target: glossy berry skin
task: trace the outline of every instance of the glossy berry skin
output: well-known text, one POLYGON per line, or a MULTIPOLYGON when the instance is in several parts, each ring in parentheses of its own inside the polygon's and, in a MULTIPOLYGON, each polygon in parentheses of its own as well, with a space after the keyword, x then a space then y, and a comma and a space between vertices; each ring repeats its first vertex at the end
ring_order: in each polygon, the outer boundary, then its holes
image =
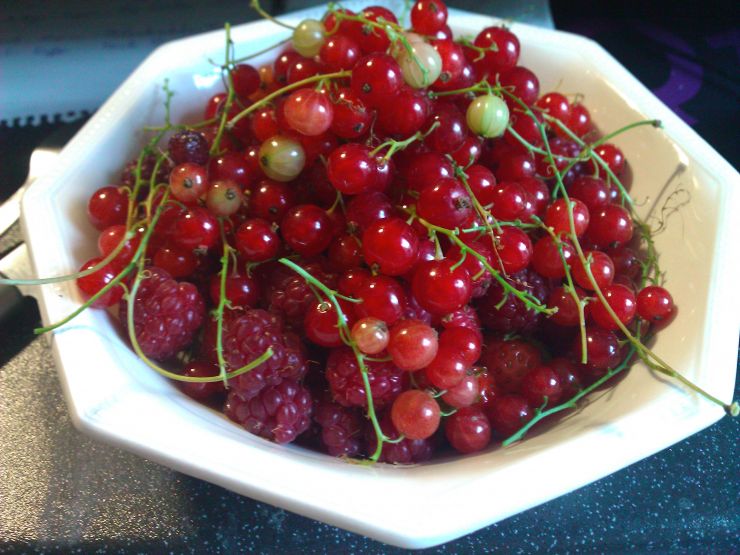
POLYGON ((458 180, 451 178, 446 178, 426 187, 422 190, 417 201, 417 212, 422 218, 435 225, 449 229, 453 229, 460 226, 470 219, 473 213, 472 202, 463 186, 458 180))
MULTIPOLYGON (((260 288, 259 283, 255 278, 237 273, 230 273, 226 276, 225 287, 225 297, 233 308, 252 308, 256 306, 260 299, 260 288)), ((210 298, 214 306, 218 304, 220 300, 221 278, 220 274, 214 274, 210 281, 209 290, 210 298)))
POLYGON ((419 244, 418 236, 411 226, 399 218, 388 218, 374 223, 364 231, 362 238, 362 250, 365 261, 369 267, 377 266, 378 270, 385 275, 396 276, 402 275, 409 271, 416 263, 419 244))
POLYGON ((346 213, 347 223, 350 228, 358 230, 362 232, 376 221, 389 218, 393 212, 393 207, 389 199, 385 194, 378 192, 371 192, 357 195, 351 198, 346 207, 346 213))
POLYGON ((243 222, 236 231, 234 241, 239 254, 248 262, 262 262, 276 257, 280 249, 280 241, 276 233, 268 222, 258 218, 254 218, 243 222))
POLYGON ((453 268, 456 262, 445 259, 420 262, 415 269, 412 281, 412 291, 418 303, 426 310, 434 315, 442 316, 458 309, 467 304, 472 296, 472 283, 468 272, 462 267, 453 268))
POLYGON ((173 278, 180 278, 190 276, 196 269, 198 264, 198 260, 191 250, 184 249, 176 246, 166 246, 156 251, 152 260, 154 265, 168 272, 173 278))
MULTIPOLYGON (((570 113, 570 104, 565 96, 556 92, 551 92, 542 96, 535 104, 539 108, 552 117, 557 119, 566 125, 569 123, 570 113)), ((558 129, 557 124, 552 124, 553 128, 558 129)))
MULTIPOLYGON (((610 308, 612 309, 621 323, 625 325, 629 324, 633 319, 637 311, 637 305, 634 293, 626 286, 619 284, 612 284, 601 289, 603 295, 610 308)), ((588 304, 588 312, 591 317, 602 329, 609 330, 615 330, 620 329, 618 325, 607 311, 602 302, 598 300, 588 304)))
MULTIPOLYGON (((516 96, 524 103, 529 106, 533 105, 539 96, 539 91, 540 87, 538 78, 532 71, 525 67, 517 66, 501 74, 499 78, 499 83, 504 87, 510 87, 510 92, 516 96)), ((510 109, 521 109, 518 103, 514 102, 505 94, 504 99, 509 105, 510 109)))
POLYGON ((559 357, 549 361, 548 365, 555 373, 559 378, 562 391, 561 400, 564 401, 571 398, 580 391, 582 387, 581 383, 581 379, 574 363, 568 359, 559 357))
POLYGON ((280 182, 266 179, 259 182, 252 190, 249 201, 249 207, 250 215, 263 219, 269 222, 280 222, 291 207, 295 205, 295 196, 294 191, 290 186, 280 182))
POLYGON ((666 320, 673 315, 675 308, 672 296, 665 288, 658 286, 647 286, 639 292, 636 299, 637 305, 637 312, 641 318, 650 322, 655 323, 666 320))
POLYGON ((398 64, 389 54, 374 53, 361 58, 353 68, 351 80, 351 88, 355 95, 366 105, 372 107, 380 106, 399 91, 403 83, 403 78, 398 64))
POLYGON ((189 209, 184 215, 177 219, 174 225, 173 241, 179 246, 186 249, 209 249, 215 246, 219 240, 219 232, 218 223, 215 217, 207 209, 195 206, 189 209))
POLYGON ((492 206, 490 210, 491 214, 497 219, 505 221, 513 221, 519 218, 522 214, 526 206, 526 194, 519 184, 511 181, 505 181, 496 184, 493 189, 492 196, 492 206))
POLYGON ((230 180, 236 182, 244 190, 254 184, 261 173, 252 166, 243 153, 239 152, 227 152, 210 160, 208 167, 208 175, 211 182, 222 180, 230 180))
MULTIPOLYGON (((86 300, 90 298, 96 294, 118 276, 119 270, 108 264, 90 275, 76 278, 76 284, 86 300)), ((121 299, 124 291, 121 286, 115 285, 92 303, 92 306, 100 308, 108 307, 118 303, 121 299)), ((80 268, 80 272, 93 268, 104 259, 101 257, 96 257, 89 260, 80 268)))
POLYGON ((494 202, 495 195, 494 190, 496 183, 496 179, 492 171, 483 165, 475 164, 466 169, 467 180, 471 190, 482 206, 486 206, 494 202))
MULTIPOLYGON (((568 202, 562 198, 553 202, 547 209, 545 216, 544 222, 548 227, 552 227, 554 232, 558 235, 571 235, 571 229, 568 202)), ((582 236, 588 227, 590 218, 588 209, 584 203, 576 199, 571 199, 570 204, 573 215, 573 229, 577 237, 582 236)))
POLYGON ((378 275, 369 278, 358 288, 355 298, 362 299, 361 303, 355 303, 355 314, 360 318, 370 316, 382 320, 389 326, 396 322, 402 315, 406 304, 406 297, 402 287, 394 278, 378 275))
POLYGON ((444 102, 436 104, 432 109, 432 114, 424 127, 427 130, 436 124, 436 128, 429 133, 425 139, 425 144, 434 151, 444 154, 453 152, 462 146, 467 134, 467 127, 465 119, 465 115, 460 112, 454 104, 444 102))
POLYGON ((532 266, 535 271, 544 277, 557 279, 565 277, 565 269, 563 265, 563 259, 570 266, 576 258, 575 250, 568 242, 562 241, 558 242, 548 235, 541 238, 535 244, 533 249, 532 266))
POLYGON ((406 166, 403 171, 403 176, 409 189, 418 192, 420 192, 428 186, 432 186, 441 180, 454 177, 454 171, 452 166, 449 162, 443 155, 436 152, 424 152, 413 157, 406 166))
POLYGON ((170 174, 169 180, 170 190, 175 199, 187 205, 192 205, 197 203, 200 198, 204 195, 208 188, 208 171, 202 166, 190 163, 186 163, 175 167, 170 174))
POLYGON ((406 371, 416 371, 428 366, 436 356, 438 349, 438 340, 436 331, 429 326, 417 320, 399 320, 390 330, 390 335, 388 347, 388 353, 391 357, 394 364, 399 368, 406 371))
POLYGON ((428 119, 430 108, 430 102, 424 93, 410 88, 403 88, 394 98, 392 103, 378 111, 377 123, 381 132, 385 135, 402 138, 408 137, 419 131, 428 119))
POLYGON ((336 190, 346 195, 356 195, 374 190, 378 183, 378 176, 374 160, 370 153, 370 149, 358 143, 348 143, 339 147, 330 154, 327 164, 327 172, 329 180, 336 190))
POLYGON ((305 257, 314 256, 325 250, 330 244, 332 237, 331 223, 325 211, 316 205, 299 205, 289 210, 281 222, 281 233, 286 244, 297 253, 305 257))
POLYGON ((230 72, 234 90, 239 97, 244 100, 248 99, 251 95, 257 91, 261 83, 260 75, 256 68, 248 64, 237 64, 230 72))
MULTIPOLYGON (((339 318, 337 310, 332 303, 324 301, 317 301, 310 306, 305 315, 303 328, 307 338, 314 343, 323 347, 331 348, 343 345, 342 339, 340 335, 338 323, 339 318)), ((344 311, 346 307, 342 307, 346 325, 347 323, 347 315, 344 311)))
POLYGON ((477 362, 481 355, 481 338, 479 330, 463 326, 458 326, 445 329, 441 334, 439 338, 439 342, 440 346, 447 347, 457 352, 461 359, 470 367, 477 362))
MULTIPOLYGON (((557 312, 550 317, 552 321, 561 326, 569 327, 578 325, 580 321, 579 316, 578 306, 572 295, 563 287, 556 287, 550 293, 547 303, 549 307, 557 308, 557 312)), ((583 290, 577 289, 579 298, 583 297, 583 290)))
POLYGON ((625 159, 623 154, 619 148, 610 143, 605 143, 596 148, 595 152, 608 166, 611 171, 618 177, 620 176, 624 169, 625 163, 625 159))
POLYGON ((260 167, 266 176, 274 180, 284 182, 291 181, 297 177, 305 167, 306 159, 306 154, 301 142, 286 136, 276 135, 263 142, 258 152, 260 167))
POLYGON ((570 198, 579 200, 584 203, 590 212, 595 212, 605 207, 609 202, 609 187, 603 179, 590 176, 578 176, 568 188, 568 193, 570 198))
MULTIPOLYGON (((386 51, 390 45, 390 40, 386 32, 381 28, 362 25, 361 23, 357 23, 351 27, 350 36, 355 39, 364 53, 378 53, 386 51)), ((397 23, 397 19, 394 13, 382 6, 371 6, 365 8, 362 13, 365 18, 371 21, 381 23, 381 19, 390 23, 397 23)))
POLYGON ((428 366, 424 369, 424 376, 432 385, 441 390, 447 390, 460 384, 465 377, 470 367, 460 355, 455 348, 449 345, 445 345, 439 348, 436 356, 428 366))
POLYGON ((349 69, 353 67, 361 56, 361 51, 357 42, 347 35, 338 34, 327 38, 321 47, 319 54, 319 58, 328 71, 332 72, 349 69))
MULTIPOLYGON (((502 27, 489 27, 482 30, 477 36, 474 41, 475 46, 485 49, 494 45, 495 47, 485 53, 484 58, 478 63, 488 74, 492 76, 496 74, 505 72, 513 68, 519 59, 520 49, 519 39, 510 31, 502 27)), ((476 51, 475 56, 479 54, 476 51)))
POLYGON ((448 13, 446 5, 440 0, 417 0, 411 10, 410 17, 413 30, 419 34, 432 36, 446 25, 448 13))
POLYGON ((338 90, 334 97, 334 116, 330 130, 341 138, 348 139, 355 139, 363 136, 368 132, 373 116, 373 111, 367 107, 351 89, 347 88, 338 90))
MULTIPOLYGON (((595 326, 591 326, 586 328, 586 340, 587 368, 597 371, 603 371, 609 368, 615 368, 621 359, 619 341, 617 337, 613 332, 601 329, 595 326)), ((574 343, 575 360, 580 362, 582 353, 581 346, 581 336, 575 338, 574 343)))
POLYGON ((534 415, 531 407, 525 398, 519 395, 510 394, 497 397, 488 408, 488 415, 490 423, 493 429, 500 438, 507 438, 516 432, 530 420, 534 415))
POLYGON ((570 115, 568 125, 569 129, 575 133, 578 137, 583 137, 589 133, 592 128, 591 117, 589 112, 583 104, 575 104, 571 106, 570 115))
POLYGON ((286 121, 291 128, 304 135, 311 136, 317 136, 327 131, 330 127, 334 116, 333 107, 328 95, 324 92, 315 90, 311 88, 303 88, 292 92, 285 102, 283 108, 286 121))
POLYGON ((329 260, 334 268, 340 271, 350 269, 360 265, 363 261, 362 248, 360 241, 355 235, 345 233, 335 237, 332 241, 328 253, 329 260))
POLYGON ((445 420, 445 433, 446 437, 453 448, 460 453, 465 454, 477 452, 482 450, 489 445, 491 437, 491 426, 487 417, 481 408, 477 407, 463 407, 445 420))
POLYGON ((88 202, 87 213, 90 221, 97 230, 103 230, 113 225, 125 224, 127 215, 128 201, 127 195, 114 187, 110 186, 99 189, 93 193, 88 202))
POLYGON ((394 401, 391 410, 391 419, 397 431, 409 439, 416 440, 426 439, 436 432, 440 423, 440 409, 436 400, 425 391, 411 389, 403 392, 394 401))
POLYGON ((231 180, 219 180, 211 183, 206 196, 206 205, 212 214, 218 217, 227 217, 236 213, 241 207, 244 202, 244 196, 241 190, 241 186, 231 180))
MULTIPOLYGON (((98 250, 102 258, 106 258, 110 254, 117 249, 126 236, 127 230, 125 225, 115 225, 109 227, 102 231, 98 238, 98 250)), ((140 242, 140 235, 136 235, 131 239, 127 240, 113 260, 108 263, 115 269, 123 269, 132 259, 140 242)))
POLYGON ((546 402, 545 406, 552 407, 558 403, 562 395, 562 388, 559 377, 551 367, 547 366, 538 366, 527 373, 523 378, 520 387, 521 394, 524 396, 532 407, 540 407, 546 402))
POLYGON ((351 338, 362 352, 369 355, 374 355, 382 352, 387 348, 390 338, 390 334, 387 325, 383 321, 376 318, 366 317, 356 321, 351 330, 351 338))
POLYGON ((589 227, 587 236, 592 242, 596 246, 601 248, 609 246, 622 246, 629 242, 632 237, 634 229, 632 220, 627 210, 620 205, 610 204, 593 215, 589 227))
POLYGON ((441 397, 444 402, 454 408, 461 408, 471 406, 477 402, 480 395, 480 388, 478 375, 472 374, 466 374, 460 382, 455 386, 449 389, 441 397))
MULTIPOLYGON (((212 382, 190 382, 184 381, 179 383, 184 393, 190 397, 199 401, 207 401, 215 397, 224 393, 225 389, 222 381, 212 382)), ((189 377, 212 377, 219 375, 219 367, 205 361, 199 361, 195 360, 188 363, 183 371, 183 375, 189 377)))
MULTIPOLYGON (((584 251, 585 260, 591 260, 588 266, 597 285, 602 289, 609 285, 613 282, 615 271, 614 265, 610 257, 601 251, 584 251)), ((574 280, 577 284, 587 290, 591 291, 596 290, 588 276, 584 265, 580 260, 576 259, 571 268, 571 273, 574 280)))
POLYGON ((499 230, 494 231, 496 255, 493 256, 493 262, 492 266, 495 268, 501 268, 508 274, 520 272, 530 265, 534 250, 529 236, 520 229, 512 226, 501 226, 499 230))

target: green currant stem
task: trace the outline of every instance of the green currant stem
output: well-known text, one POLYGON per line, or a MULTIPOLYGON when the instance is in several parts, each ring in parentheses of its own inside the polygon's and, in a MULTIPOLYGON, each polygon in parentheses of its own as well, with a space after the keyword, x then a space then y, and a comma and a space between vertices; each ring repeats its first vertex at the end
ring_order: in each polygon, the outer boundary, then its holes
POLYGON ((227 276, 231 250, 224 231, 223 221, 219 217, 219 228, 223 244, 223 252, 220 260, 221 264, 221 268, 219 274, 219 301, 215 311, 217 328, 216 331, 216 351, 219 368, 219 375, 223 381, 225 386, 228 386, 227 377, 226 363, 223 352, 223 324, 224 310, 227 304, 226 287, 227 276))
POLYGON ((281 21, 280 21, 270 14, 263 9, 260 4, 259 0, 250 0, 250 7, 260 14, 263 18, 273 22, 278 25, 291 30, 295 30, 297 28, 281 21))
POLYGON ((428 92, 429 97, 434 98, 464 94, 470 92, 476 93, 479 92, 488 92, 493 93, 502 90, 502 87, 498 86, 491 87, 485 79, 481 81, 465 88, 448 91, 435 92, 433 91, 428 92))
POLYGON ((517 441, 521 440, 532 427, 545 418, 558 412, 568 409, 573 409, 577 407, 577 402, 582 398, 598 388, 610 379, 628 367, 631 358, 635 351, 635 347, 632 346, 624 360, 616 367, 608 372, 594 383, 580 391, 567 401, 547 410, 536 409, 534 417, 526 424, 515 433, 502 442, 502 446, 508 446, 517 441))
POLYGON ((380 144, 370 152, 370 156, 376 156, 381 151, 386 148, 388 148, 388 152, 384 155, 383 159, 387 161, 397 152, 406 148, 414 142, 418 140, 422 140, 427 137, 430 133, 440 125, 436 120, 425 133, 419 131, 404 140, 390 140, 380 144))
POLYGON ((512 294, 524 303, 528 308, 544 314, 553 314, 555 310, 542 305, 538 299, 530 294, 519 290, 514 287, 500 275, 500 273, 491 267, 485 256, 472 249, 459 238, 456 232, 430 223, 422 218, 418 218, 420 222, 428 229, 445 235, 455 243, 460 249, 465 251, 477 258, 486 269, 499 283, 506 293, 512 294))
POLYGON ((118 255, 125 245, 127 241, 131 240, 135 235, 134 230, 128 230, 115 249, 99 262, 90 268, 76 273, 47 278, 31 279, 10 279, 0 278, 0 284, 9 285, 29 285, 27 286, 41 285, 64 282, 88 276, 100 270, 112 261, 118 255))
MULTIPOLYGON (((220 151, 220 143, 234 98, 235 94, 232 77, 230 72, 226 69, 228 82, 227 95, 220 118, 218 129, 212 144, 210 151, 211 157, 220 151)), ((225 23, 226 45, 226 53, 225 66, 230 67, 230 48, 232 44, 231 35, 231 28, 229 23, 225 23)), ((251 0, 256 3, 258 4, 257 0, 251 0)))
POLYGON ((351 339, 351 335, 347 325, 347 320, 336 297, 336 292, 325 285, 301 267, 290 260, 282 257, 279 262, 287 266, 304 278, 307 282, 312 284, 322 291, 332 303, 338 315, 338 327, 345 332, 347 337, 350 341, 345 343, 352 349, 361 371, 362 378, 367 400, 367 414, 370 419, 376 435, 377 441, 377 446, 370 458, 374 463, 378 460, 382 452, 383 443, 389 440, 382 431, 375 411, 372 394, 368 377, 368 369, 365 363, 365 356, 351 339))
POLYGON ((232 129, 236 123, 261 107, 267 104, 276 98, 291 90, 297 89, 323 79, 336 79, 351 76, 351 70, 345 70, 331 73, 316 75, 285 86, 271 93, 243 110, 233 117, 226 125, 227 129, 232 129))
POLYGON ((172 130, 178 130, 201 129, 217 122, 219 118, 214 117, 192 124, 177 124, 161 126, 146 126, 142 128, 145 131, 152 132, 156 132, 172 130))
POLYGON ((565 258, 562 242, 552 229, 544 224, 537 216, 533 216, 541 225, 541 226, 557 244, 560 257, 565 271, 566 279, 568 284, 567 289, 578 309, 579 326, 581 341, 581 364, 587 364, 587 346, 586 327, 584 309, 584 305, 578 295, 574 284, 569 266, 565 258))
POLYGON ((479 61, 484 58, 487 52, 498 52, 498 47, 494 42, 489 46, 485 48, 480 47, 475 45, 473 41, 463 37, 459 40, 459 44, 466 46, 471 49, 477 51, 479 54, 474 61, 479 61))

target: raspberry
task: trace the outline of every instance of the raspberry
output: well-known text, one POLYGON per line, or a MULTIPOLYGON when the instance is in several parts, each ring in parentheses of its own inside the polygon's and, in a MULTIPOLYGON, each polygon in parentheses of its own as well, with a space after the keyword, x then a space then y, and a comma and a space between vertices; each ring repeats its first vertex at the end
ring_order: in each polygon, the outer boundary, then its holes
POLYGON ((357 409, 347 408, 329 401, 323 401, 317 405, 314 419, 321 427, 321 440, 327 452, 333 456, 341 456, 356 457, 361 453, 364 442, 363 432, 364 424, 362 416, 358 413, 357 409))
MULTIPOLYGON (((434 451, 435 443, 435 436, 426 439, 418 440, 404 439, 397 443, 384 443, 379 461, 392 464, 409 464, 422 462, 430 459, 434 451)), ((397 439, 399 435, 392 423, 389 411, 380 418, 380 427, 384 434, 390 439, 397 439)), ((368 448, 368 453, 371 454, 375 451, 377 444, 377 439, 374 428, 368 424, 366 433, 368 448)))
POLYGON ((466 305, 461 308, 444 316, 440 321, 441 326, 445 329, 450 329, 458 327, 466 327, 476 332, 482 338, 481 325, 476 310, 469 305, 466 305))
POLYGON ((225 414, 230 418, 241 425, 249 432, 279 443, 290 443, 310 427, 313 408, 313 402, 310 392, 294 380, 287 379, 276 385, 263 389, 258 395, 246 400, 234 389, 229 394, 224 409, 225 414))
MULTIPOLYGON (((516 332, 529 333, 535 330, 540 321, 540 313, 528 308, 522 301, 513 295, 509 294, 501 306, 497 307, 504 297, 503 287, 495 280, 491 285, 486 295, 479 300, 477 304, 478 314, 482 322, 488 329, 504 333, 511 333, 516 332)), ((521 291, 527 291, 543 304, 548 294, 548 287, 543 277, 531 270, 528 269, 505 278, 511 285, 521 291)))
MULTIPOLYGON (((135 173, 138 163, 138 159, 133 159, 125 165, 120 178, 120 184, 128 187, 133 190, 135 183, 135 173)), ((156 164, 156 157, 150 154, 145 156, 142 161, 141 176, 144 185, 149 185, 152 174, 156 164)), ((160 164, 156 177, 156 183, 167 183, 173 166, 166 157, 160 164)))
MULTIPOLYGON (((367 402, 364 384, 359 366, 352 350, 346 347, 342 347, 331 350, 326 367, 326 375, 334 400, 344 406, 367 406, 367 402)), ((404 388, 404 372, 389 362, 381 362, 367 361, 368 375, 374 407, 380 407, 393 401, 404 388)))
MULTIPOLYGON (((148 269, 149 276, 142 280, 136 294, 133 319, 136 338, 144 354, 154 360, 167 360, 189 345, 203 322, 205 314, 205 304, 199 292, 193 284, 185 282, 177 282, 165 271, 159 268, 153 267, 148 269)), ((128 303, 123 298, 119 306, 119 318, 126 329, 128 325, 128 303)))
MULTIPOLYGON (((268 296, 269 310, 284 317, 285 321, 292 326, 301 328, 306 313, 310 305, 316 301, 316 297, 306 281, 290 269, 288 273, 282 272, 283 264, 280 269, 269 273, 264 277, 275 279, 268 286, 268 296)), ((319 263, 301 264, 304 269, 317 279, 332 289, 336 287, 336 276, 325 272, 319 263)))
POLYGON ((417 320, 431 326, 433 318, 431 314, 420 306, 411 291, 411 287, 407 285, 404 289, 406 296, 406 301, 403 314, 401 319, 417 320))
MULTIPOLYGON (((253 397, 269 386, 275 386, 285 379, 300 381, 306 373, 306 363, 300 340, 293 333, 284 333, 279 317, 259 308, 245 311, 224 311, 222 336, 223 356, 231 372, 248 364, 261 355, 271 346, 273 353, 272 357, 253 369, 230 380, 229 385, 232 391, 245 400, 253 397)), ((210 361, 217 363, 216 343, 217 329, 217 322, 213 318, 207 322, 201 348, 202 354, 210 361)))
POLYGON ((201 132, 190 130, 184 130, 176 133, 170 138, 168 145, 169 154, 175 164, 182 164, 187 162, 200 165, 205 165, 209 162, 208 142, 201 132))
POLYGON ((485 367, 490 375, 494 378, 496 386, 505 392, 518 392, 522 379, 528 372, 541 364, 541 356, 539 351, 534 345, 518 339, 507 340, 499 339, 491 339, 486 343, 479 363, 485 367))

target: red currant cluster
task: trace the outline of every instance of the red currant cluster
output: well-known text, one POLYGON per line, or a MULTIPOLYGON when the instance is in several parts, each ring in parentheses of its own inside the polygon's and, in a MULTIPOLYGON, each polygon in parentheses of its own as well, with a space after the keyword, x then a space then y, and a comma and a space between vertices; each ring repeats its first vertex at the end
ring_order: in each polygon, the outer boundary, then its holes
POLYGON ((208 100, 201 124, 165 127, 124 171, 120 184, 95 191, 88 204, 91 223, 99 230, 100 257, 86 262, 76 282, 95 306, 120 305, 120 316, 134 347, 150 366, 181 382, 188 395, 223 404, 225 414, 252 432, 281 443, 300 439, 333 455, 368 457, 389 462, 420 462, 447 443, 462 454, 482 450, 495 438, 520 437, 534 423, 567 407, 626 367, 630 356, 653 357, 640 340, 674 315, 673 299, 659 283, 661 275, 647 226, 632 214, 630 198, 620 180, 626 162, 620 150, 593 129, 586 106, 554 91, 541 96, 536 73, 519 65, 520 41, 507 27, 486 27, 472 40, 456 39, 447 24, 447 8, 441 0, 418 0, 411 9, 411 31, 404 30, 392 12, 374 5, 357 14, 332 7, 322 21, 305 20, 293 30, 292 43, 271 64, 256 68, 240 60, 226 60, 227 90, 208 100), (153 361, 171 362, 178 370, 164 370, 153 361), (155 147, 168 134, 167 151, 155 147))

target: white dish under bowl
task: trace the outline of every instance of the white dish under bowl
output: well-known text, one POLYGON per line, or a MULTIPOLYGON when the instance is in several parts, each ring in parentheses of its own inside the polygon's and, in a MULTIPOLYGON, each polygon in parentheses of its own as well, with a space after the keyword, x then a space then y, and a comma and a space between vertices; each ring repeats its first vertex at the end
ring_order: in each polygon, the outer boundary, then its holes
MULTIPOLYGON (((88 310, 50 338, 73 421, 80 430, 158 462, 248 496, 400 547, 421 548, 449 541, 595 481, 675 443, 717 421, 723 410, 637 365, 613 391, 598 396, 587 407, 550 430, 507 448, 492 448, 480 454, 410 467, 353 465, 296 447, 275 445, 250 434, 213 411, 187 398, 174 386, 141 363, 122 338, 115 321, 104 311, 88 310)), ((633 195, 645 207, 677 190, 690 201, 669 219, 667 229, 655 238, 668 284, 681 312, 675 322, 660 334, 653 348, 690 379, 728 402, 733 390, 740 317, 738 290, 739 199, 740 179, 736 171, 599 45, 583 37, 514 23, 512 29, 522 42, 521 64, 532 68, 541 80, 541 91, 581 92, 598 128, 609 131, 644 118, 662 119, 664 130, 642 127, 618 137, 614 142, 624 151, 633 173, 633 195)), ((174 90, 173 121, 196 121, 206 99, 223 85, 209 60, 223 58, 224 32, 217 31, 166 44, 155 51, 115 92, 63 151, 53 172, 30 187, 23 200, 23 224, 38 276, 72 273, 95 252, 95 234, 84 217, 86 201, 93 190, 116 180, 124 163, 135 156, 144 139, 141 128, 163 122, 163 80, 174 90)), ((44 323, 57 321, 79 306, 80 298, 73 282, 43 287, 38 293, 44 323)), ((264 20, 232 28, 238 56, 258 51, 286 36, 285 31, 264 20)), ((450 9, 450 25, 456 34, 474 34, 496 19, 450 9)), ((286 22, 321 16, 321 7, 285 16, 286 22)), ((389 5, 399 14, 400 1, 389 5)))

